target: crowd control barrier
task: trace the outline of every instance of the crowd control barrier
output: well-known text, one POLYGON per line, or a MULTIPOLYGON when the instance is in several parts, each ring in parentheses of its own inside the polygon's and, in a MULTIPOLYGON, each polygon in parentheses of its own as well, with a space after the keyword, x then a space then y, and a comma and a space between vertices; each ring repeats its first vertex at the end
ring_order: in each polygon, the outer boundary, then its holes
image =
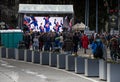
POLYGON ((49 54, 51 53, 47 52, 41 52, 41 58, 40 56, 41 60, 40 58, 40 64, 43 65, 49 65, 49 54))
POLYGON ((87 76, 91 77, 92 75, 92 77, 95 76, 99 76, 99 60, 98 59, 94 59, 86 58, 85 61, 85 76, 87 76))
POLYGON ((24 61, 25 57, 25 51, 27 50, 22 49, 18 49, 18 60, 24 61))
POLYGON ((102 59, 99 59, 99 78, 102 80, 107 80, 107 62, 102 59))
POLYGON ((120 82, 120 70, 119 72, 120 68, 120 64, 116 63, 107 63, 107 82, 120 82))
POLYGON ((79 57, 75 57, 75 73, 79 73, 77 74, 82 73, 80 74, 85 73, 85 58, 83 57, 77 56, 79 57))
POLYGON ((49 52, 43 51, 45 52, 35 51, 31 50, 23 49, 10 48, 0 47, 0 59, 5 58, 10 59, 14 59, 26 62, 35 63, 35 64, 48 65, 52 67, 57 67, 59 69, 64 69, 68 71, 73 71, 78 74, 82 74, 81 73, 88 77, 96 77, 96 76, 101 80, 105 80, 105 82, 119 82, 120 80, 120 70, 119 72, 120 68, 120 63, 113 62, 109 62, 105 61, 102 59, 97 59, 78 56, 73 56, 70 54, 66 54, 54 52, 55 53, 49 52))
POLYGON ((49 66, 56 67, 57 67, 57 54, 60 54, 56 52, 52 52, 54 53, 50 53, 49 56, 49 66))
POLYGON ((68 55, 66 55, 66 64, 64 65, 66 65, 65 69, 69 71, 75 71, 75 56, 73 56, 70 54, 68 55))
POLYGON ((40 64, 40 59, 41 55, 40 57, 41 53, 38 51, 34 51, 33 54, 33 63, 40 64))
POLYGON ((60 54, 58 55, 57 56, 57 68, 61 69, 65 69, 66 56, 68 54, 60 54))

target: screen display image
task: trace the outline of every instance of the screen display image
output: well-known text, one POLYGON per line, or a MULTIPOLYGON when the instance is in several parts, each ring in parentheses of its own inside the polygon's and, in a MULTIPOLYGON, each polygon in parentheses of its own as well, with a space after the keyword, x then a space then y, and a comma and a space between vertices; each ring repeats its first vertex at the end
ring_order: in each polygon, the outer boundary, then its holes
POLYGON ((62 32, 63 22, 63 17, 52 17, 48 16, 44 17, 36 16, 30 16, 24 15, 24 19, 23 24, 30 30, 44 32, 54 31, 57 32, 62 32))

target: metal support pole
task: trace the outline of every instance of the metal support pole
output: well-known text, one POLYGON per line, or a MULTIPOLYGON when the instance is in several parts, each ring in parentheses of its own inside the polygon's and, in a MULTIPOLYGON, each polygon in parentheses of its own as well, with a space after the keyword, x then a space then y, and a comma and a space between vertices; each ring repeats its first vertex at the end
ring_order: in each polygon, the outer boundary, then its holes
POLYGON ((86 0, 85 5, 85 24, 86 26, 85 27, 85 31, 89 25, 89 0, 86 0))
POLYGON ((96 0, 96 33, 98 33, 98 0, 96 0))
POLYGON ((89 26, 89 0, 87 2, 87 29, 89 26))
POLYGON ((86 30, 87 22, 87 0, 85 2, 85 28, 86 30))
POLYGON ((120 0, 118 0, 118 29, 120 35, 120 0))
POLYGON ((21 28, 20 21, 20 14, 18 14, 18 27, 21 28))
POLYGON ((23 29, 22 25, 23 27, 23 14, 19 13, 18 18, 18 27, 21 29, 23 29))

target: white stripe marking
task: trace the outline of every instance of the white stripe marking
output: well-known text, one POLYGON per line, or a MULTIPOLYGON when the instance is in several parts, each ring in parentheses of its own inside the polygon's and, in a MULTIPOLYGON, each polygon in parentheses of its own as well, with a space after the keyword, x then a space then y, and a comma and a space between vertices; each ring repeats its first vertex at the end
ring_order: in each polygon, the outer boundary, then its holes
POLYGON ((35 75, 38 76, 43 79, 47 79, 48 78, 44 75, 35 75))
POLYGON ((5 64, 1 64, 1 66, 12 68, 16 66, 14 66, 5 64))
MULTIPOLYGON (((83 76, 79 74, 77 74, 64 70, 56 68, 54 68, 52 69, 58 70, 69 73, 69 74, 73 74, 74 75, 82 78, 93 82, 100 82, 93 79, 83 76)), ((49 66, 44 66, 47 67, 49 66)), ((52 68, 52 67, 51 66, 51 68, 52 68)))

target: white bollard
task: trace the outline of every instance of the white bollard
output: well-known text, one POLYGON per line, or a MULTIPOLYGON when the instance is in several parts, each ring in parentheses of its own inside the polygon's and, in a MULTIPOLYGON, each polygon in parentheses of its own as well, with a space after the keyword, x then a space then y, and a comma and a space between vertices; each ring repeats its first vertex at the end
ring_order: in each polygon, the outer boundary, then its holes
POLYGON ((2 50, 0 46, 0 58, 2 58, 2 50))
POLYGON ((107 80, 107 62, 102 59, 100 59, 99 62, 99 78, 102 80, 107 80))
POLYGON ((27 50, 24 50, 24 60, 26 63, 27 59, 27 50))
POLYGON ((8 48, 6 48, 6 58, 8 58, 8 48))
POLYGON ((32 63, 34 63, 34 51, 32 51, 32 63))

